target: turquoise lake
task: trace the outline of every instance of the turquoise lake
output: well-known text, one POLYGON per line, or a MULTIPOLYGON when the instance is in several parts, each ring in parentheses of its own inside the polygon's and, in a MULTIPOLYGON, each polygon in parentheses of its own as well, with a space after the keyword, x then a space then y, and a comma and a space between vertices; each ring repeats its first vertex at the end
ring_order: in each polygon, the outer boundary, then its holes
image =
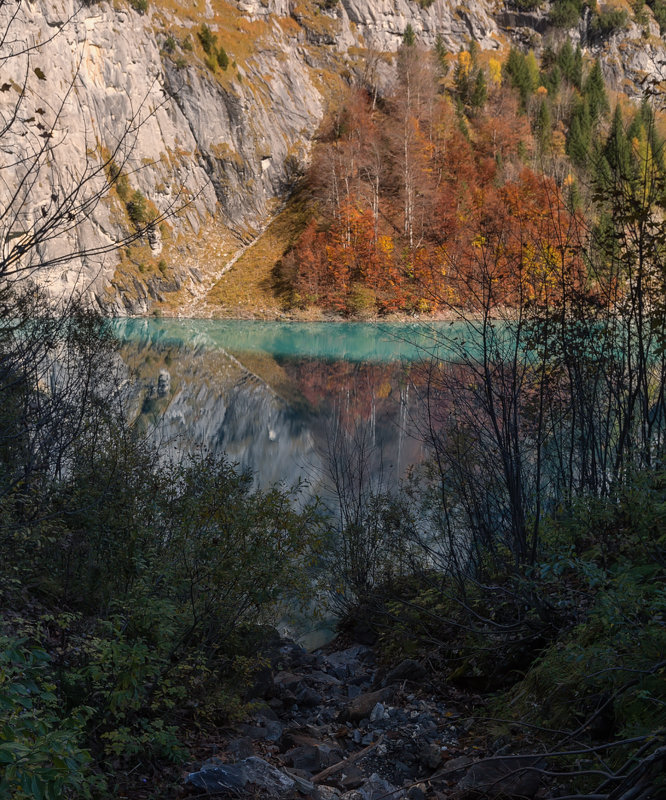
POLYGON ((414 423, 419 411, 418 395, 411 386, 410 375, 417 363, 444 356, 466 332, 448 323, 420 324, 388 323, 294 323, 224 320, 121 319, 112 321, 113 330, 121 343, 121 352, 129 370, 129 415, 153 438, 167 456, 176 457, 185 452, 204 448, 227 456, 241 468, 252 471, 257 486, 292 485, 303 479, 318 493, 326 493, 328 464, 334 449, 362 443, 368 462, 368 478, 378 488, 397 483, 411 464, 422 462, 427 453, 414 423), (448 338, 446 347, 438 341, 445 332, 448 338))
POLYGON ((115 319, 111 325, 122 341, 188 348, 222 349, 240 353, 264 353, 280 358, 306 358, 337 361, 390 363, 402 360, 412 361, 431 357, 444 358, 455 357, 461 342, 475 338, 474 331, 466 323, 436 322, 429 323, 355 322, 280 322, 270 321, 148 319, 115 319))

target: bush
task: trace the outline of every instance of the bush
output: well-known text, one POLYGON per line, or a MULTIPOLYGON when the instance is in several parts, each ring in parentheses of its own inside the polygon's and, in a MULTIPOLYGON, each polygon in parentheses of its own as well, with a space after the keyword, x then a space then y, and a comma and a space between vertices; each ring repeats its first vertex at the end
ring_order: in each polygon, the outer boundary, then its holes
POLYGON ((655 19, 659 25, 660 31, 662 35, 666 32, 666 0, 653 0, 655 1, 647 3, 651 6, 655 19))
POLYGON ((512 0, 511 5, 515 8, 521 11, 533 11, 539 8, 542 4, 542 0, 512 0))
POLYGON ((628 15, 626 10, 622 9, 613 9, 606 11, 602 11, 592 17, 590 28, 592 35, 606 38, 615 33, 625 30, 628 24, 628 15))
POLYGON ((651 734, 662 725, 666 693, 664 654, 666 650, 666 535, 666 508, 662 502, 666 474, 639 475, 624 489, 616 500, 580 501, 569 515, 550 521, 544 534, 549 547, 548 557, 539 568, 538 579, 543 591, 563 608, 570 607, 569 618, 576 621, 538 661, 514 691, 526 720, 556 728, 581 725, 596 738, 629 737, 651 734))
POLYGON ((216 36, 207 25, 203 23, 200 30, 197 35, 204 51, 207 55, 214 56, 216 47, 216 36))
POLYGON ((217 62, 220 67, 225 71, 228 67, 229 63, 229 59, 227 54, 223 47, 220 47, 217 53, 217 62))
POLYGON ((56 688, 50 657, 43 650, 29 646, 26 640, 0 635, 0 797, 11 797, 15 800, 56 800, 74 793, 82 797, 90 797, 91 777, 88 770, 91 759, 88 751, 82 748, 83 731, 85 716, 81 711, 65 717, 55 692, 56 688))
POLYGON ((149 214, 147 206, 147 200, 141 191, 137 190, 132 194, 132 198, 126 204, 127 210, 130 220, 134 226, 138 229, 144 226, 149 220, 149 214))
POLYGON ((118 195, 123 202, 126 204, 130 196, 131 189, 129 181, 126 175, 122 172, 120 167, 116 164, 114 160, 110 160, 107 169, 109 181, 111 185, 115 188, 118 195))
POLYGON ((557 27, 567 29, 577 26, 580 18, 581 8, 580 4, 574 0, 558 0, 552 6, 549 17, 551 24, 557 27))
POLYGON ((148 11, 148 0, 129 0, 131 7, 139 13, 144 14, 148 11))
POLYGON ((376 310, 377 300, 374 290, 360 283, 356 283, 351 287, 351 291, 347 299, 347 309, 351 314, 359 316, 373 316, 376 310))

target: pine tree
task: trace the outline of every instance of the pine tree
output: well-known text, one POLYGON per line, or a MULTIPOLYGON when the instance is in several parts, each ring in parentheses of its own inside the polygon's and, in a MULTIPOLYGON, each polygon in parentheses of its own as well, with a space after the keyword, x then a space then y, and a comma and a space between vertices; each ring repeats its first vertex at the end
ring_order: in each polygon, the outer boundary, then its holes
POLYGON ((598 120, 601 115, 609 111, 609 104, 605 89, 605 86, 599 60, 597 58, 585 82, 584 89, 584 93, 587 99, 589 107, 590 118, 593 124, 598 120))
POLYGON ((571 121, 567 138, 566 149, 573 163, 580 167, 586 167, 590 150, 591 138, 591 123, 588 103, 583 101, 578 104, 574 110, 571 121))
POLYGON ((454 72, 454 85, 459 99, 463 106, 469 105, 472 92, 471 71, 472 58, 469 51, 461 50, 458 56, 454 72))
POLYGON ((408 23, 403 33, 403 45, 407 47, 411 47, 415 46, 416 42, 416 36, 413 28, 411 24, 412 23, 408 23))
POLYGON ((543 99, 539 108, 535 125, 535 132, 540 153, 546 153, 550 150, 551 136, 551 131, 552 125, 549 105, 546 99, 543 99))
POLYGON ((659 135, 655 121, 654 112, 646 97, 644 98, 640 110, 639 115, 644 127, 646 137, 649 142, 653 157, 657 160, 657 164, 662 170, 664 167, 664 141, 659 135))
POLYGON ((448 51, 444 43, 442 35, 438 33, 436 38, 434 47, 437 67, 439 72, 442 77, 447 75, 449 67, 447 59, 448 51))
POLYGON ((567 39, 559 50, 557 57, 557 63, 563 75, 569 82, 573 82, 572 78, 574 69, 574 53, 570 41, 567 39))
POLYGON ((579 44, 575 50, 570 81, 576 88, 581 89, 582 83, 583 64, 581 48, 579 44))
POLYGON ((541 76, 541 83, 548 89, 549 95, 553 96, 556 95, 559 90, 561 85, 562 75, 561 70, 558 64, 554 64, 549 71, 541 76))
POLYGON ((603 151, 603 155, 611 171, 624 179, 630 175, 631 163, 631 151, 628 138, 625 132, 621 109, 619 105, 616 105, 610 131, 603 151))
POLYGON ((512 86, 518 90, 520 96, 522 109, 526 109, 527 105, 527 101, 534 88, 532 81, 532 76, 527 61, 526 56, 515 49, 511 47, 505 66, 505 72, 509 76, 512 86))
POLYGON ((525 57, 525 63, 529 78, 529 82, 530 92, 534 91, 539 85, 539 69, 537 60, 534 51, 531 49, 525 57))
POLYGON ((478 68, 471 96, 471 106, 476 109, 481 109, 485 105, 487 98, 487 86, 484 71, 478 68))

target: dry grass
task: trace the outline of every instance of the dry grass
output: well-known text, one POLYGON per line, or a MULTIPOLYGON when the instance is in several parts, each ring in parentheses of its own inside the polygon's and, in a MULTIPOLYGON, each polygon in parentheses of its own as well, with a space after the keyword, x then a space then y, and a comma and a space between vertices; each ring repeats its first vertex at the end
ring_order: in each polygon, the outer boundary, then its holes
POLYGON ((300 199, 292 198, 254 243, 250 245, 236 263, 213 287, 206 298, 206 311, 214 316, 251 316, 271 318, 281 315, 284 310, 284 304, 276 288, 273 268, 302 231, 307 221, 307 215, 300 199))

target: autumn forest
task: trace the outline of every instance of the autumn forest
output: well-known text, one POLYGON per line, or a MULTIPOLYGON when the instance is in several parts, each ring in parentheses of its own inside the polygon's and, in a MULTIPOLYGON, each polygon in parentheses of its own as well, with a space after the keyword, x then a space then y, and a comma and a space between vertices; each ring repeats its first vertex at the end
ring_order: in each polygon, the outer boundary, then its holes
POLYGON ((396 312, 431 312, 454 308, 467 311, 558 301, 570 289, 585 290, 589 300, 618 290, 609 235, 615 206, 637 192, 653 214, 659 199, 647 183, 662 179, 662 148, 651 106, 617 102, 613 114, 598 61, 584 64, 581 52, 566 41, 559 49, 545 51, 539 64, 534 54, 511 50, 503 62, 473 47, 450 56, 441 45, 429 52, 419 48, 409 30, 398 56, 398 79, 391 94, 381 98, 373 88, 352 88, 322 128, 303 190, 309 220, 297 241, 278 266, 278 279, 293 307, 319 306, 345 315, 372 316, 396 312))

